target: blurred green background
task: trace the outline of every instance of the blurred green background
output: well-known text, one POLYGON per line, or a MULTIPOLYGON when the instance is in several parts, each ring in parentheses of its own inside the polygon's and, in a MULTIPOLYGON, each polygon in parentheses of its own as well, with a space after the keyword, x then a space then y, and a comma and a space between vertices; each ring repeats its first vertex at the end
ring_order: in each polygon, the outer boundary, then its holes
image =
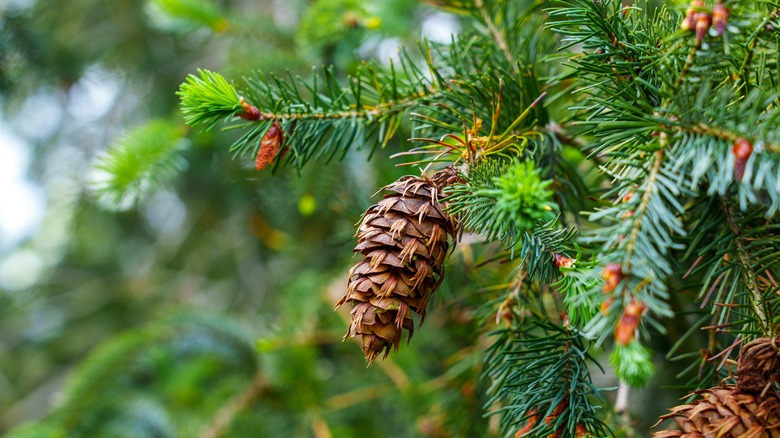
POLYGON ((447 40, 458 28, 458 18, 410 0, 262 0, 258 1, 176 0, 0 0, 0 435, 37 437, 352 436, 485 436, 497 421, 483 418, 484 389, 479 378, 481 350, 486 344, 481 306, 495 296, 489 287, 502 282, 511 267, 494 264, 474 275, 472 266, 491 257, 495 249, 463 242, 452 259, 445 285, 437 292, 428 319, 412 343, 390 358, 367 369, 358 343, 340 341, 348 326, 348 309, 331 310, 344 291, 355 224, 378 188, 417 168, 400 168, 388 157, 405 146, 393 143, 373 156, 355 152, 339 163, 313 163, 302 173, 283 168, 274 175, 254 171, 252 160, 232 160, 227 148, 232 132, 195 133, 184 128, 175 93, 183 79, 198 68, 215 69, 236 82, 255 71, 309 75, 312 65, 332 65, 344 76, 364 58, 390 59, 401 45, 413 46, 418 39, 447 40), (139 188, 132 199, 106 200, 93 189, 102 176, 92 167, 107 148, 150 124, 161 128, 160 144, 182 151, 176 166, 182 171, 159 188, 139 188))

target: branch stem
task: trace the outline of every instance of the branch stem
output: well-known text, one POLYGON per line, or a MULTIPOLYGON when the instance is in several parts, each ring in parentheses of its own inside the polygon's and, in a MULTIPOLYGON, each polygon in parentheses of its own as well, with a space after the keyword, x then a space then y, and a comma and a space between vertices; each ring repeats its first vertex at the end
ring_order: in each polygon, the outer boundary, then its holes
POLYGON ((206 430, 200 436, 200 438, 218 438, 224 435, 228 431, 229 427, 236 416, 245 409, 253 405, 256 400, 268 389, 268 385, 265 380, 264 376, 258 372, 254 377, 252 381, 246 389, 236 395, 221 407, 206 430))
POLYGON ((435 97, 440 91, 436 89, 425 89, 427 90, 415 93, 401 100, 384 102, 376 105, 362 105, 357 108, 344 111, 324 112, 306 112, 292 113, 258 112, 255 117, 240 116, 243 118, 253 121, 280 120, 325 120, 359 118, 373 118, 387 114, 400 112, 413 105, 423 99, 427 99, 435 97))
POLYGON ((774 337, 774 333, 773 326, 770 319, 767 314, 766 304, 759 288, 755 273, 751 265, 751 255, 745 244, 745 239, 742 235, 734 217, 733 211, 725 199, 721 197, 721 203, 723 207, 729 227, 734 235, 734 240, 737 246, 738 256, 736 260, 740 267, 744 278, 744 282, 747 289, 751 307, 757 318, 763 335, 769 337, 774 337))
POLYGON ((654 154, 654 159, 653 164, 645 184, 645 189, 640 202, 636 209, 633 217, 634 221, 629 237, 627 239, 626 249, 624 258, 626 266, 630 272, 630 261, 633 255, 636 245, 636 241, 642 226, 642 220, 644 219, 647 208, 651 198, 654 194, 656 182, 663 162, 664 154, 664 149, 659 149, 654 154))

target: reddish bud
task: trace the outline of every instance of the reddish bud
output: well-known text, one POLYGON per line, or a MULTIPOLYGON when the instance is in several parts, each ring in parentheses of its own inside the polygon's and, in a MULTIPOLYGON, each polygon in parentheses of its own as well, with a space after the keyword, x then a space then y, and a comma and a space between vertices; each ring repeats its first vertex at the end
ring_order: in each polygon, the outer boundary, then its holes
POLYGON ((635 339, 635 333, 641 322, 642 315, 646 308, 645 304, 633 299, 625 308, 621 318, 618 322, 615 329, 615 342, 621 345, 626 345, 635 339))
POLYGON ((623 195, 622 200, 623 203, 626 203, 631 201, 635 195, 635 192, 631 191, 630 191, 623 195))
POLYGON ((640 301, 632 299, 629 303, 624 310, 624 314, 634 316, 641 316, 646 309, 646 305, 640 301))
POLYGON ((738 138, 735 142, 732 148, 732 150, 736 158, 742 160, 747 160, 753 152, 753 145, 747 140, 743 138, 738 138))
POLYGON ((686 16, 681 24, 681 29, 687 31, 694 30, 696 26, 696 15, 699 9, 704 8, 704 2, 701 0, 694 0, 690 5, 686 12, 686 16))
POLYGON ((548 423, 554 422, 557 418, 559 416, 563 413, 568 406, 568 399, 563 399, 553 410, 550 415, 545 418, 545 423, 550 424, 548 423))
POLYGON ((743 138, 738 138, 732 146, 732 151, 735 157, 734 167, 735 177, 738 181, 742 181, 747 161, 753 152, 753 145, 747 140, 743 138))
POLYGON ((553 261, 555 265, 559 269, 563 267, 568 268, 572 267, 574 263, 574 259, 564 256, 557 253, 553 255, 553 261))
POLYGON ((536 424, 538 420, 538 414, 536 409, 532 409, 529 413, 530 415, 527 424, 515 434, 515 438, 519 438, 523 436, 532 430, 536 424))
POLYGON ((240 99, 240 104, 243 108, 243 112, 237 115, 243 119, 254 121, 262 120, 263 117, 258 108, 252 105, 245 101, 245 100, 242 96, 240 99))
POLYGON ((623 278, 622 266, 618 263, 611 262, 607 264, 604 268, 602 273, 602 277, 605 281, 602 290, 605 293, 609 293, 616 289, 620 282, 623 278))
POLYGON ((728 8, 720 2, 714 5, 712 12, 712 26, 717 36, 722 36, 725 32, 728 24, 729 12, 728 8))
MULTIPOLYGON (((284 132, 278 121, 274 121, 263 137, 256 158, 256 169, 259 171, 263 170, 267 165, 276 163, 278 153, 284 141, 284 132)), ((282 152, 279 158, 284 155, 285 151, 282 152)))
POLYGON ((697 45, 701 44, 709 29, 711 24, 711 18, 709 14, 705 12, 697 12, 695 16, 695 31, 696 43, 697 45))

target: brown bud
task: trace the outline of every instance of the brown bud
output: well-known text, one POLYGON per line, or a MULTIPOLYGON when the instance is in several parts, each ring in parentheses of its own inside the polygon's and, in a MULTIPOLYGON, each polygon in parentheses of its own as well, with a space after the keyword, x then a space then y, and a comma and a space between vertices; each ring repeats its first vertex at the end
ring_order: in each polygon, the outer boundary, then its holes
MULTIPOLYGON (((267 165, 276 163, 276 161, 279 150, 284 141, 284 132, 278 121, 274 121, 263 137, 256 158, 256 169, 259 171, 263 170, 267 165)), ((285 152, 283 150, 281 156, 283 156, 285 152)))
POLYGON ((695 16, 695 31, 696 43, 697 45, 701 44, 709 29, 711 24, 711 18, 709 14, 705 12, 697 12, 695 16))
POLYGON ((532 430, 535 426, 538 420, 539 415, 536 409, 532 409, 529 413, 530 415, 527 424, 515 434, 515 438, 519 438, 523 436, 532 430))
POLYGON ((746 164, 753 151, 753 145, 747 140, 743 138, 739 138, 734 143, 732 147, 732 151, 735 157, 734 167, 735 177, 738 181, 742 181, 744 174, 746 164))
POLYGON ((646 308, 644 303, 632 299, 625 308, 622 317, 618 322, 615 329, 615 342, 621 345, 626 345, 635 339, 635 333, 641 321, 642 315, 646 308))
POLYGON ((728 24, 729 12, 728 8, 720 2, 714 5, 712 12, 712 26, 717 36, 722 36, 725 32, 728 24))
POLYGON ((245 101, 245 100, 242 96, 240 99, 240 104, 243 108, 243 112, 238 114, 238 116, 246 120, 256 121, 264 119, 258 108, 252 105, 245 101))
POLYGON ((612 262, 607 264, 604 268, 602 273, 602 277, 605 281, 602 290, 605 293, 609 293, 616 289, 623 277, 622 267, 621 264, 612 262))
POLYGON ((556 267, 560 269, 564 267, 568 268, 572 267, 574 263, 574 259, 567 257, 557 253, 553 254, 553 261, 556 267))

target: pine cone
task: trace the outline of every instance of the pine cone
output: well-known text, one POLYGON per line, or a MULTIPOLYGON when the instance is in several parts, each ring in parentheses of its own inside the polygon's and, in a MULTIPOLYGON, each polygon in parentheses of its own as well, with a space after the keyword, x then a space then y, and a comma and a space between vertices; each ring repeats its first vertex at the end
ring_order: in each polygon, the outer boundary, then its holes
POLYGON ((736 373, 737 377, 737 385, 741 393, 748 393, 761 394, 766 392, 773 382, 780 383, 780 338, 760 338, 752 341, 743 347, 740 354, 739 367, 736 373))
POLYGON ((652 437, 659 438, 681 437, 686 438, 721 437, 764 438, 780 438, 780 399, 773 393, 763 397, 758 395, 739 393, 735 384, 698 391, 700 398, 690 403, 673 408, 670 413, 662 416, 659 422, 672 418, 676 421, 680 429, 655 432, 652 437))
POLYGON ((736 373, 737 384, 697 391, 701 397, 691 403, 673 408, 670 414, 662 416, 660 422, 666 419, 674 418, 681 430, 656 432, 653 436, 658 438, 677 437, 723 437, 780 438, 780 395, 771 388, 773 382, 780 382, 780 338, 759 338, 743 346, 740 353, 738 369, 736 373))
POLYGON ((405 176, 383 189, 388 192, 382 201, 370 207, 363 216, 356 236, 360 240, 354 250, 365 257, 350 270, 346 295, 337 303, 337 307, 347 302, 353 304, 351 325, 345 337, 361 335, 366 358, 371 364, 381 352, 387 357, 391 347, 397 351, 405 328, 412 337, 414 326, 410 310, 420 315, 422 323, 425 316, 427 303, 443 278, 444 270, 443 263, 449 250, 449 238, 455 239, 458 227, 456 220, 447 214, 440 198, 441 189, 457 177, 455 169, 449 168, 435 173, 432 178, 405 176))

